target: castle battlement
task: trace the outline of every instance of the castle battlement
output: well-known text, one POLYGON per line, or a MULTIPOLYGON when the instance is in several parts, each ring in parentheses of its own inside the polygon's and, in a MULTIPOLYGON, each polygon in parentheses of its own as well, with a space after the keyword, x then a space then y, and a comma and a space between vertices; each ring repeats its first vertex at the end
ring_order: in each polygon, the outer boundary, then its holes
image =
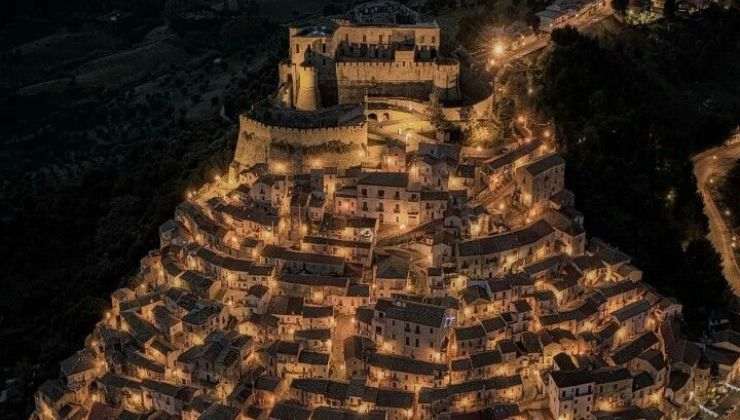
POLYGON ((427 61, 415 61, 411 62, 397 61, 340 61, 336 63, 337 67, 405 67, 409 68, 411 67, 434 68, 438 66, 436 63, 427 61))
MULTIPOLYGON (((248 115, 242 114, 240 117, 240 126, 248 128, 254 133, 258 134, 262 132, 277 133, 283 133, 287 136, 311 136, 324 134, 329 135, 336 133, 345 133, 359 131, 366 131, 366 127, 367 123, 365 121, 354 123, 334 126, 320 127, 292 127, 283 125, 264 123, 249 117, 248 115)), ((275 135, 269 135, 265 137, 277 138, 275 135)))

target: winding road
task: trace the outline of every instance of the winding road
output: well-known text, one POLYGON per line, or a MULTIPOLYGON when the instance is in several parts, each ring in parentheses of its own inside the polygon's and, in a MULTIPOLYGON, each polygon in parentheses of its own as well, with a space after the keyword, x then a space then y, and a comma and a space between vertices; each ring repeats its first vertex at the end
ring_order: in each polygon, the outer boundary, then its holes
POLYGON ((736 296, 740 296, 740 268, 732 243, 733 232, 712 194, 710 190, 710 185, 725 176, 728 171, 740 160, 740 133, 736 133, 733 138, 727 141, 724 145, 709 149, 693 157, 694 171, 698 188, 704 203, 704 211, 709 221, 710 232, 708 237, 722 259, 723 273, 728 283, 732 288, 736 296))

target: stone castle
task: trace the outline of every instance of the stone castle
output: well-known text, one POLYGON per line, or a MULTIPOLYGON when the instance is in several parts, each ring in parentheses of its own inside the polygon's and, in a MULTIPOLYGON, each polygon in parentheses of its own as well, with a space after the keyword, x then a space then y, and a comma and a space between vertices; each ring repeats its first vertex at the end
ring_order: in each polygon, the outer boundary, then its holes
MULTIPOLYGON (((361 5, 342 17, 321 26, 293 27, 289 29, 289 56, 279 64, 279 85, 274 97, 241 116, 239 138, 232 174, 268 160, 291 171, 298 171, 308 166, 306 161, 328 160, 331 165, 344 168, 368 162, 369 155, 378 155, 368 150, 368 136, 373 137, 373 128, 368 133, 368 124, 415 119, 421 114, 428 116, 438 107, 443 117, 451 122, 475 118, 488 118, 491 107, 491 94, 472 101, 463 94, 461 86, 461 63, 456 59, 443 56, 440 50, 441 39, 440 28, 436 22, 426 20, 413 10, 394 2, 376 1, 361 5)), ((406 128, 397 125, 397 132, 406 128)), ((426 127, 433 132, 436 127, 426 127)))

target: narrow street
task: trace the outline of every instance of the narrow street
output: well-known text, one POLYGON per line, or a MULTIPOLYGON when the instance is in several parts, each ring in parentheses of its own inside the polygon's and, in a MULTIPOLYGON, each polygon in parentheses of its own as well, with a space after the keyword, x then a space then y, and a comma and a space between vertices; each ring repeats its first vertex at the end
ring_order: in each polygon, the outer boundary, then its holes
POLYGON ((337 379, 342 380, 346 379, 346 373, 345 369, 346 365, 344 359, 344 341, 349 337, 355 333, 355 327, 353 321, 353 316, 341 314, 335 316, 335 326, 332 333, 331 369, 332 367, 331 377, 337 379))
MULTIPOLYGON (((511 62, 517 60, 541 49, 549 45, 550 39, 550 32, 542 32, 532 40, 514 49, 507 51, 500 57, 495 58, 497 66, 502 69, 511 62)), ((606 18, 612 15, 613 11, 609 5, 606 4, 590 12, 575 16, 557 27, 562 27, 567 25, 572 26, 578 29, 583 29, 597 23, 606 18)))
POLYGON ((704 211, 708 218, 710 230, 709 238, 722 259, 723 274, 736 295, 740 297, 740 269, 732 243, 732 231, 710 191, 710 185, 720 181, 740 158, 740 134, 736 134, 733 140, 729 141, 725 144, 705 151, 693 157, 694 173, 697 180, 697 186, 704 203, 704 211))

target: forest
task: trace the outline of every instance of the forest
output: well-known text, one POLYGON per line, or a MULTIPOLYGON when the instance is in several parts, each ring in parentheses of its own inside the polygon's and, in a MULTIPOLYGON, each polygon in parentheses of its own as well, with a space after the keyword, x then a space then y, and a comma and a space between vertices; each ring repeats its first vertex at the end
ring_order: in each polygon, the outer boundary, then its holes
POLYGON ((24 418, 32 411, 32 394, 43 380, 58 376, 58 362, 81 348, 85 337, 109 306, 109 293, 122 286, 138 270, 139 260, 158 245, 158 226, 169 218, 187 191, 226 171, 235 147, 236 127, 219 114, 231 118, 273 89, 276 65, 283 43, 275 20, 263 15, 247 1, 241 10, 214 13, 198 1, 141 1, 127 2, 21 2, 0 28, 0 251, 4 258, 0 304, 0 387, 8 399, 0 404, 0 419, 24 418), (207 27, 193 25, 187 13, 201 13, 209 15, 207 27))
POLYGON ((578 207, 585 215, 587 231, 616 245, 633 257, 633 262, 644 271, 646 282, 683 303, 688 332, 699 335, 713 309, 726 308, 730 296, 720 270, 719 257, 706 238, 707 226, 690 161, 692 154, 723 142, 738 125, 740 114, 740 17, 737 10, 712 7, 695 17, 663 20, 647 26, 627 27, 617 34, 596 38, 567 27, 552 32, 553 50, 543 57, 534 70, 539 85, 537 103, 542 113, 553 118, 567 162, 566 185, 576 193, 578 207))

